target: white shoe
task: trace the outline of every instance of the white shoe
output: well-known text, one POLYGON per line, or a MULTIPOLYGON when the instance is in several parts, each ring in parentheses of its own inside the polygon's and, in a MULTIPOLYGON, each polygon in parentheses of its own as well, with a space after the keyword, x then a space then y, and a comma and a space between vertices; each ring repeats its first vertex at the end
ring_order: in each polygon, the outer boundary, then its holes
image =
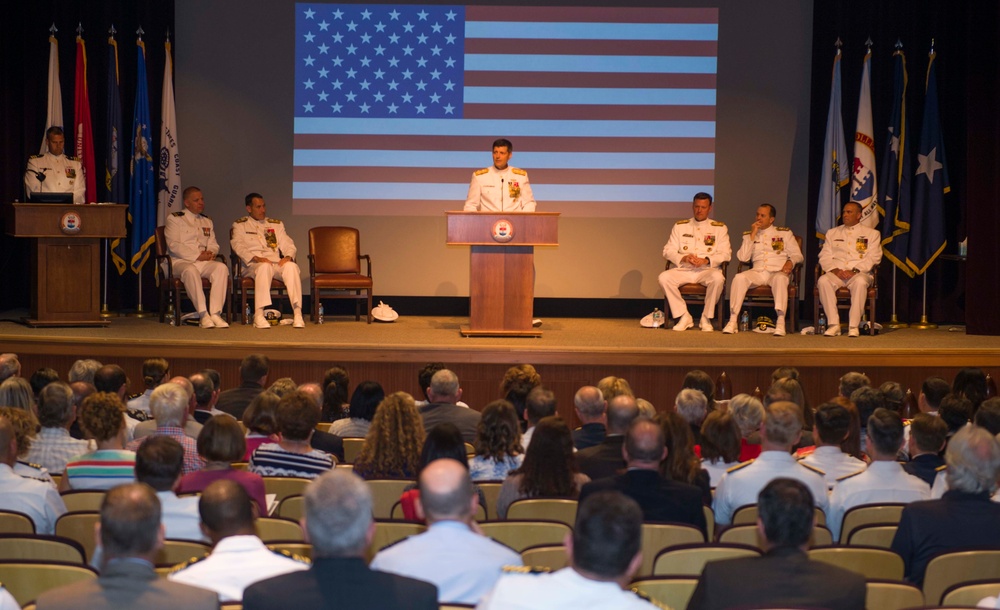
POLYGON ((684 331, 690 329, 694 325, 692 316, 688 312, 682 315, 674 326, 672 330, 677 331, 684 331))
POLYGON ((541 319, 533 319, 532 322, 532 326, 536 328, 541 326, 543 322, 541 319))
POLYGON ((828 337, 835 337, 841 335, 841 328, 839 322, 835 324, 831 324, 823 334, 828 337))
POLYGON ((777 317, 775 328, 773 335, 777 337, 785 336, 786 332, 785 324, 785 320, 784 316, 779 314, 777 317))
POLYGON ((223 319, 219 313, 211 314, 211 319, 213 323, 216 328, 228 328, 229 324, 223 319))
POLYGON ((723 334, 736 334, 738 331, 738 319, 734 314, 729 321, 722 330, 723 334))
POLYGON ((699 324, 701 331, 706 332, 712 332, 715 330, 711 319, 706 317, 702 316, 699 324))
POLYGON ((848 333, 848 337, 859 337, 859 329, 856 327, 850 327, 848 333))
POLYGON ((293 324, 293 328, 305 328, 305 323, 300 310, 295 310, 294 315, 293 324))
POLYGON ((254 319, 254 328, 261 329, 266 329, 270 328, 270 325, 266 319, 262 310, 255 312, 254 319))
POLYGON ((211 316, 207 313, 203 313, 200 319, 199 326, 202 328, 213 328, 216 326, 211 316))

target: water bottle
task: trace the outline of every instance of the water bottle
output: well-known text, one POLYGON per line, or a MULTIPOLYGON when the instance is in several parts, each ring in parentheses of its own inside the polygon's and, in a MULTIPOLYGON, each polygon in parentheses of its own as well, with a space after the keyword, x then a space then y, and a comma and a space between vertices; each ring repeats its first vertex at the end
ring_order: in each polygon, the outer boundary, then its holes
POLYGON ((324 324, 324 307, 322 303, 323 302, 320 302, 318 310, 318 316, 317 323, 320 324, 324 324))
POLYGON ((243 324, 248 325, 250 324, 251 316, 251 309, 249 303, 247 303, 244 313, 243 324))
POLYGON ((827 329, 827 319, 825 315, 825 312, 821 311, 817 323, 817 334, 825 333, 827 329))
POLYGON ((654 308, 654 311, 652 315, 654 327, 658 327, 662 326, 663 322, 663 314, 658 308, 654 308))
POLYGON ((168 320, 170 326, 175 326, 176 324, 174 308, 172 303, 170 303, 167 308, 166 314, 165 314, 168 320))
POLYGON ((750 325, 750 319, 748 310, 744 309, 742 312, 739 319, 739 332, 748 332, 750 325))

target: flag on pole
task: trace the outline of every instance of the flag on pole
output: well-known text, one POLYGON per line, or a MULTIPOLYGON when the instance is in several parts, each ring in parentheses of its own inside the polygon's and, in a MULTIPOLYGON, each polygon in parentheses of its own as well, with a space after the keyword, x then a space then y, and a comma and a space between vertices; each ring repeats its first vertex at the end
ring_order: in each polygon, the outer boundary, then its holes
MULTIPOLYGON (((107 201, 120 204, 126 202, 124 175, 121 171, 122 151, 122 112, 119 85, 118 54, 117 42, 113 36, 108 37, 107 120, 107 138, 108 146, 106 157, 105 185, 107 193, 107 201)), ((121 276, 127 270, 128 249, 128 238, 114 238, 111 243, 111 259, 121 276)), ((127 225, 131 225, 131 214, 129 210, 127 221, 127 225)))
POLYGON ((74 109, 74 124, 75 156, 81 163, 84 172, 86 193, 90 202, 98 201, 96 182, 96 165, 87 79, 87 63, 85 43, 81 35, 76 38, 76 63, 74 109))
POLYGON ((946 164, 943 138, 940 125, 936 79, 934 64, 936 56, 932 43, 927 74, 924 113, 914 182, 913 215, 911 225, 911 236, 908 249, 907 264, 918 275, 923 274, 947 245, 944 222, 944 194, 951 192, 946 164))
POLYGON ((870 45, 863 61, 863 67, 859 98, 858 112, 855 137, 851 187, 851 200, 860 204, 862 208, 862 214, 860 222, 863 226, 876 227, 878 220, 877 208, 878 196, 875 159, 870 87, 871 50, 870 45))
MULTIPOLYGON (((59 75, 58 44, 55 35, 56 30, 54 23, 50 30, 51 34, 49 38, 50 48, 48 75, 48 93, 47 108, 46 131, 53 126, 64 127, 61 89, 59 75)), ((40 154, 45 154, 48 150, 46 138, 44 132, 40 150, 40 154)))
POLYGON ((908 123, 905 98, 908 81, 905 58, 900 43, 894 55, 894 75, 893 106, 889 121, 881 177, 882 181, 879 190, 882 195, 879 210, 882 215, 881 242, 884 256, 910 277, 915 274, 905 262, 910 231, 911 162, 908 123))
POLYGON ((164 225, 168 215, 181 209, 181 180, 177 134, 175 104, 172 80, 172 68, 171 45, 169 38, 165 43, 166 57, 163 82, 161 129, 159 159, 159 185, 157 215, 157 226, 164 225))
POLYGON ((130 194, 129 201, 132 217, 131 254, 131 269, 138 274, 149 257, 149 251, 154 242, 154 236, 156 216, 155 191, 156 185, 153 168, 153 160, 150 154, 151 145, 150 117, 144 43, 140 37, 137 41, 138 62, 136 94, 133 125, 130 135, 132 142, 132 156, 130 162, 130 194))
POLYGON ((823 152, 823 170, 818 199, 815 229, 818 238, 824 239, 827 231, 837 225, 842 205, 840 193, 841 189, 848 185, 850 179, 846 162, 847 157, 841 108, 841 52, 838 46, 833 65, 831 90, 823 152))

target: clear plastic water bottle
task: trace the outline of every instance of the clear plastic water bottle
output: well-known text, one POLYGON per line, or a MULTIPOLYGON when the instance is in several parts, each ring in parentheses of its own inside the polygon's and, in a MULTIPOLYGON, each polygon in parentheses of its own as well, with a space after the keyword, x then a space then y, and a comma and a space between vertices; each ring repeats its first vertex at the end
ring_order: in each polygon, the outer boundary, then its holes
POLYGON ((750 325, 750 319, 748 310, 744 309, 741 314, 739 320, 739 332, 748 332, 750 325))
POLYGON ((172 303, 170 303, 167 308, 166 314, 165 314, 168 319, 169 326, 175 326, 176 324, 174 308, 172 303))
POLYGON ((317 323, 320 324, 324 324, 324 307, 321 301, 319 305, 318 312, 317 323))
POLYGON ((654 308, 654 311, 652 315, 654 327, 659 327, 663 325, 663 314, 658 308, 654 308))
POLYGON ((249 325, 251 318, 251 309, 249 303, 247 303, 244 313, 243 322, 244 325, 249 325))
POLYGON ((821 334, 826 332, 827 328, 827 319, 825 315, 825 312, 821 311, 817 323, 817 334, 821 334))

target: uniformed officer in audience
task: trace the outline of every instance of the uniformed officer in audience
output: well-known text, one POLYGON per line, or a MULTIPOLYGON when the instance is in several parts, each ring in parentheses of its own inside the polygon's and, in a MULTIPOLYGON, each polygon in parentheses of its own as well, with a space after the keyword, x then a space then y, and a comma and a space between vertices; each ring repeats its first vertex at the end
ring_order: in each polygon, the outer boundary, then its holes
POLYGON ((18 449, 13 424, 6 418, 0 416, 0 510, 14 511, 28 515, 34 523, 36 534, 53 535, 56 519, 66 512, 66 507, 55 487, 50 483, 20 476, 13 471, 17 458, 18 449))
POLYGON ((204 558, 191 560, 175 568, 168 578, 173 581, 212 590, 218 593, 221 602, 241 602, 245 587, 264 579, 309 568, 309 563, 301 557, 271 550, 256 536, 251 501, 244 488, 233 480, 221 479, 212 483, 202 491, 199 502, 202 530, 213 544, 213 552, 204 558))
POLYGON ((215 258, 220 249, 216 237, 212 220, 203 213, 205 204, 202 192, 198 187, 186 187, 183 192, 184 210, 173 213, 166 218, 165 234, 174 274, 180 277, 199 317, 201 328, 225 328, 230 326, 221 316, 229 286, 229 274, 227 266, 215 258), (209 300, 207 306, 201 278, 208 278, 211 283, 209 300))
POLYGON ((65 144, 64 130, 56 125, 46 130, 46 145, 48 149, 45 153, 30 157, 24 177, 25 190, 29 193, 49 192, 62 193, 72 193, 74 204, 86 204, 86 182, 81 162, 64 154, 65 144))
POLYGON ((789 228, 774 226, 776 211, 772 204, 763 204, 757 208, 755 221, 749 231, 744 232, 741 246, 737 253, 737 258, 744 263, 752 263, 752 269, 737 274, 732 281, 730 300, 730 318, 723 331, 726 335, 738 332, 738 318, 748 289, 764 285, 771 286, 777 316, 774 336, 784 336, 788 286, 791 273, 795 265, 803 261, 803 257, 794 235, 789 228))
POLYGON ((243 276, 255 278, 254 307, 254 327, 264 329, 270 328, 263 311, 271 305, 270 289, 273 277, 277 274, 285 285, 293 311, 293 327, 301 329, 305 326, 301 311, 302 299, 302 281, 299 268, 294 259, 297 249, 292 239, 288 236, 282 221, 267 217, 265 200, 259 193, 250 193, 244 198, 248 215, 240 218, 233 223, 231 231, 231 249, 244 263, 243 276))
POLYGON ((731 247, 726 224, 709 219, 713 204, 712 195, 700 191, 693 198, 693 218, 676 221, 663 251, 663 257, 675 266, 660 273, 658 280, 665 293, 673 317, 679 318, 672 330, 683 331, 692 327, 694 322, 680 293, 680 286, 689 283, 703 284, 706 288, 705 305, 699 325, 701 331, 713 332, 712 322, 716 305, 725 288, 725 278, 720 268, 731 260, 731 247))
POLYGON ((513 154, 513 145, 509 140, 501 138, 494 141, 492 149, 493 163, 491 167, 478 170, 473 174, 466 202, 464 206, 464 211, 503 212, 535 212, 536 205, 526 170, 509 166, 508 163, 513 154))
POLYGON ((643 512, 635 501, 616 491, 605 491, 594 494, 580 505, 574 529, 565 539, 566 553, 572 558, 571 566, 552 573, 531 573, 523 569, 503 575, 493 590, 477 607, 481 610, 496 610, 508 608, 547 610, 553 608, 586 608, 590 610, 639 610, 660 607, 627 588, 642 562, 641 541, 643 512))

